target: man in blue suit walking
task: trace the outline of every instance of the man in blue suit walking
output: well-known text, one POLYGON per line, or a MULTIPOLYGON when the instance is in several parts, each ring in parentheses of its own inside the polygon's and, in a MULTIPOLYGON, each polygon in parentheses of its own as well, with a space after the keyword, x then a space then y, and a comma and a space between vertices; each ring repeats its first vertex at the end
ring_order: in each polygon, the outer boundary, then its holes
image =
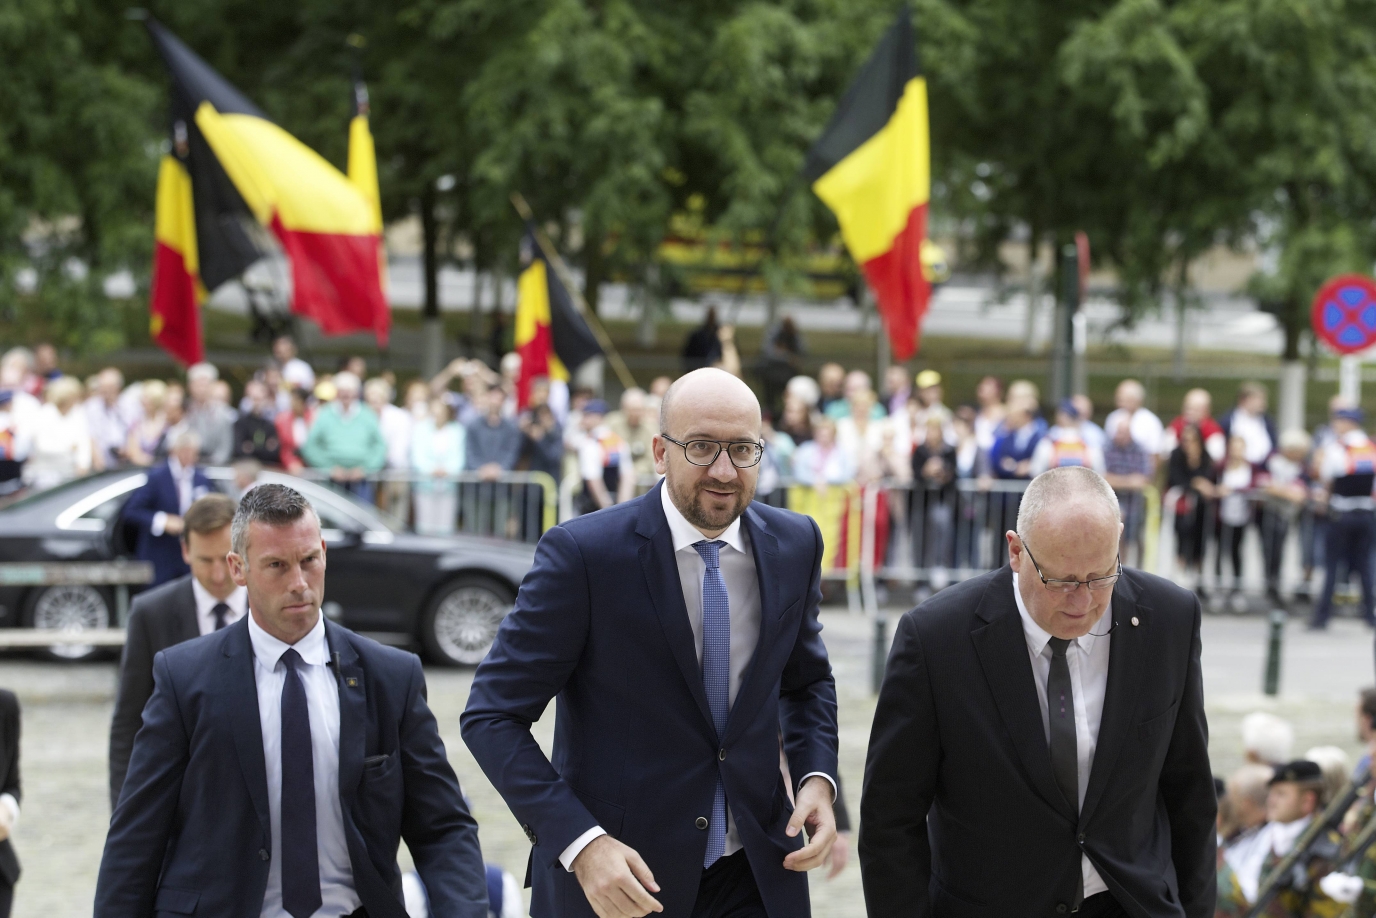
POLYGON ((810 914, 806 870, 822 864, 836 835, 833 811, 837 757, 836 691, 818 622, 822 539, 807 517, 752 503, 762 449, 760 407, 742 381, 714 368, 681 377, 664 397, 653 456, 664 481, 639 499, 578 518, 547 532, 492 650, 478 670, 461 723, 464 739, 521 824, 532 845, 533 917, 627 918, 661 912, 667 918, 805 918, 810 914), (553 697, 558 701, 552 760, 546 758, 529 731, 553 697), (779 764, 780 727, 795 788, 786 787, 779 764))
POLYGON ((487 890, 477 833, 426 702, 423 674, 417 657, 358 636, 321 617, 326 558, 318 517, 298 491, 267 483, 247 491, 232 523, 229 562, 235 582, 248 588, 249 614, 224 629, 159 652, 154 659, 155 689, 145 708, 121 795, 111 820, 97 884, 94 918, 187 914, 248 918, 406 918, 396 856, 403 837, 424 884, 432 915, 487 918, 487 890))
POLYGON ((166 460, 149 469, 146 483, 131 495, 122 512, 124 518, 137 526, 136 556, 140 560, 151 562, 154 569, 153 587, 189 574, 189 568, 183 557, 180 537, 183 531, 183 516, 194 501, 212 491, 211 483, 197 465, 201 443, 199 435, 190 430, 182 430, 174 436, 166 460))

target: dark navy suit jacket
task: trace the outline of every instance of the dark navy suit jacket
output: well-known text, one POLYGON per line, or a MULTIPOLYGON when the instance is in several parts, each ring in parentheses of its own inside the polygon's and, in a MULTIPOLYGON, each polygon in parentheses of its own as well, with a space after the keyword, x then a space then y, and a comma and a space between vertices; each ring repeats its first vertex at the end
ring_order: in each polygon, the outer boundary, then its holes
MULTIPOLYGON (((122 512, 123 518, 136 524, 138 528, 136 555, 138 559, 152 563, 154 570, 153 585, 158 585, 188 574, 190 570, 183 560, 179 536, 167 534, 155 536, 150 532, 154 517, 158 511, 177 516, 182 512, 177 487, 168 463, 164 461, 150 468, 147 474, 147 482, 130 496, 122 512)), ((193 470, 193 501, 213 490, 211 483, 199 467, 193 470)))
POLYGON ((533 917, 594 915, 576 879, 557 860, 565 848, 597 824, 642 855, 662 890, 663 918, 687 918, 698 892, 708 834, 696 822, 709 815, 719 774, 752 872, 772 918, 806 918, 810 914, 807 875, 783 869, 784 857, 804 842, 784 835, 791 810, 779 765, 780 725, 792 775, 837 774, 836 692, 819 624, 821 536, 809 518, 756 503, 742 514, 760 583, 762 633, 721 737, 713 727, 659 485, 638 499, 570 521, 547 532, 491 651, 477 671, 462 723, 462 736, 532 841, 533 917), (528 730, 557 695, 557 713, 552 763, 528 730))
MULTIPOLYGON (((273 846, 253 656, 246 618, 222 630, 159 652, 154 659, 155 690, 146 707, 118 804, 112 817, 98 879, 94 913, 97 918, 188 914, 255 918, 260 914, 273 846)), ((339 791, 355 889, 371 918, 406 918, 396 851, 404 837, 428 894, 432 915, 487 918, 487 893, 476 825, 467 809, 426 701, 423 676, 418 657, 380 645, 327 621, 325 637, 337 662, 340 700, 339 791)))

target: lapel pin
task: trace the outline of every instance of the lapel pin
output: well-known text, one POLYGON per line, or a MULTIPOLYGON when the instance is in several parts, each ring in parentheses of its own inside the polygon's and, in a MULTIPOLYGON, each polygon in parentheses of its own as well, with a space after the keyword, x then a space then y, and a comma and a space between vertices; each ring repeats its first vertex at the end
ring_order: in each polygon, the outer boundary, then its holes
POLYGON ((1139 618, 1136 616, 1131 617, 1131 624, 1135 627, 1140 624, 1139 618))
MULTIPOLYGON (((358 687, 358 679, 355 677, 346 677, 346 684, 350 687, 358 687)), ((1137 622, 1134 618, 1134 624, 1137 622)))

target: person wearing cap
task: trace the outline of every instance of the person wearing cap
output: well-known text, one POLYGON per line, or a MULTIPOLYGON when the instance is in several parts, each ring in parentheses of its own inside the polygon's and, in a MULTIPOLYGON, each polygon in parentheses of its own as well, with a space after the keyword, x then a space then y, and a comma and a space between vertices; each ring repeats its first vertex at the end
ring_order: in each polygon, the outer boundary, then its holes
POLYGON ((581 421, 586 434, 578 450, 578 464, 584 487, 579 503, 581 512, 586 513, 629 501, 635 495, 636 477, 631 446, 606 423, 607 405, 603 399, 592 399, 584 405, 581 421))
POLYGON ((1031 472, 1034 477, 1051 468, 1072 467, 1086 467, 1103 474, 1105 470, 1105 462, 1102 447, 1090 442, 1084 437, 1081 417, 1073 400, 1066 398, 1059 403, 1055 416, 1055 423, 1037 445, 1031 459, 1031 472))
MULTIPOLYGON (((1268 783, 1266 810, 1267 821, 1243 856, 1225 860, 1219 880, 1220 895, 1215 914, 1216 918, 1239 918, 1249 913, 1259 894, 1263 881, 1292 850, 1315 817, 1327 803, 1323 770, 1316 762, 1297 760, 1279 766, 1268 783)), ((1326 880, 1341 846, 1341 836, 1335 830, 1326 830, 1312 846, 1301 862, 1307 883, 1285 885, 1260 914, 1266 918, 1336 918, 1346 906, 1331 897, 1327 889, 1346 884, 1326 880)))
POLYGON ((1327 627, 1339 569, 1345 565, 1360 575, 1363 619, 1369 624, 1376 624, 1376 613, 1371 558, 1376 521, 1376 504, 1373 500, 1373 486, 1376 482, 1376 447, 1362 428, 1364 416, 1361 408, 1343 407, 1333 412, 1332 427, 1336 439, 1324 448, 1319 463, 1319 476, 1328 493, 1329 518, 1324 585, 1309 622, 1310 630, 1321 630, 1327 627))

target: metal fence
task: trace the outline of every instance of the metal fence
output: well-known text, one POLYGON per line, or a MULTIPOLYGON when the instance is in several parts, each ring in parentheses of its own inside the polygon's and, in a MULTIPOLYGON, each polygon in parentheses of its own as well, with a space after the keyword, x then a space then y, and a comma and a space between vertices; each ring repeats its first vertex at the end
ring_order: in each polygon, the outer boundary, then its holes
POLYGON ((350 494, 376 507, 396 521, 422 534, 443 535, 459 532, 534 543, 559 520, 559 487, 553 478, 543 472, 505 471, 491 477, 472 472, 443 476, 428 476, 408 470, 383 470, 351 482, 334 481, 325 469, 302 469, 298 476, 350 494))

